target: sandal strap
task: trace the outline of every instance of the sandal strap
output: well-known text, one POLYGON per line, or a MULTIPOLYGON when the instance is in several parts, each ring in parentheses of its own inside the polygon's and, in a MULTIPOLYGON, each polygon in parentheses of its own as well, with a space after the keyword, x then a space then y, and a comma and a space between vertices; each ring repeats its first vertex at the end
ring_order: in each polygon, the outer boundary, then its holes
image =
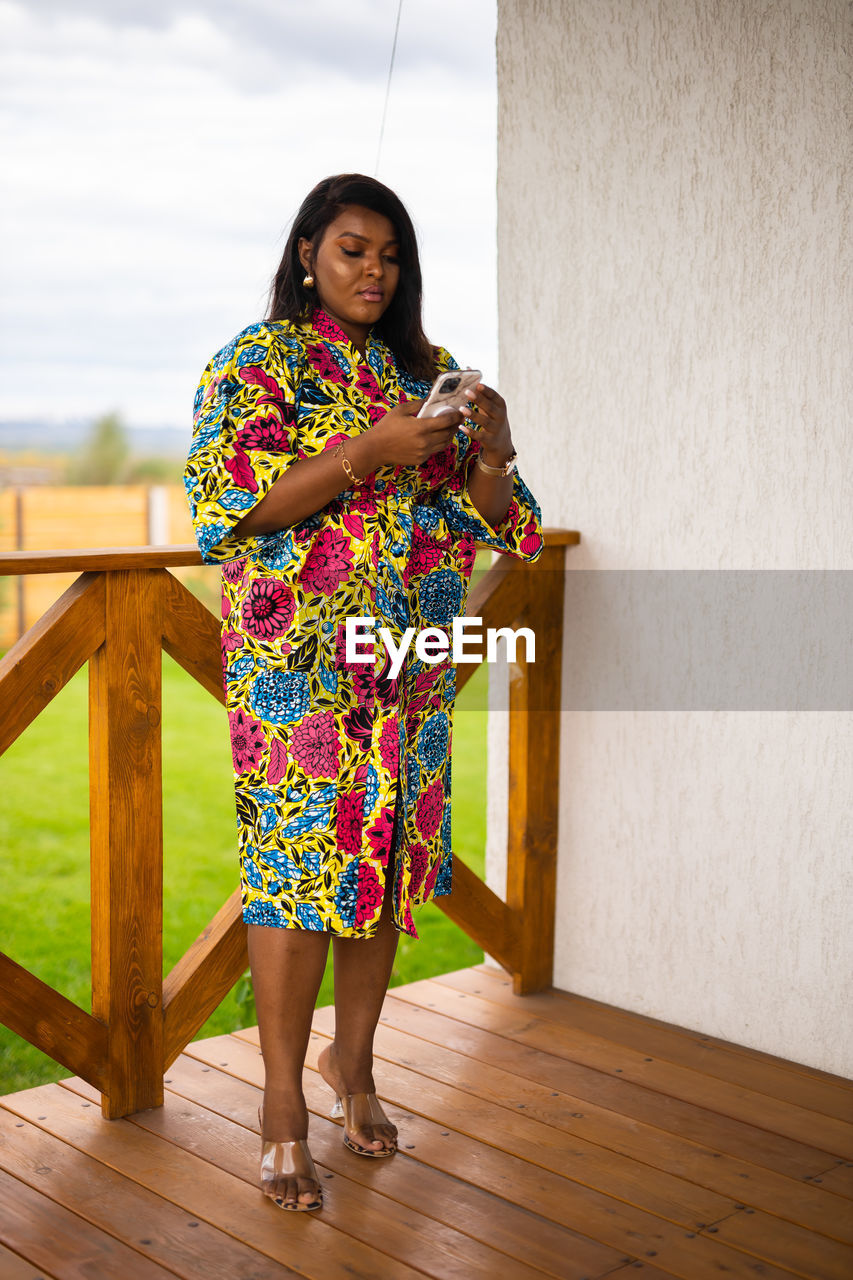
POLYGON ((264 1183, 273 1181, 279 1177, 300 1177, 312 1180, 320 1187, 318 1176, 306 1139, 283 1142, 264 1141, 262 1146, 261 1169, 261 1179, 264 1183))
POLYGON ((391 1124, 382 1107, 375 1092, 370 1093, 357 1093, 346 1095, 340 1099, 344 1116, 345 1130, 354 1133, 364 1128, 380 1124, 391 1124))
MULTIPOLYGON (((306 1139, 284 1142, 267 1141, 262 1138, 262 1153, 260 1170, 262 1186, 273 1181, 278 1177, 300 1177, 312 1180, 318 1185, 318 1197, 322 1197, 322 1187, 306 1139)), ((263 1124, 263 1107, 258 1110, 259 1125, 262 1132, 263 1124)))

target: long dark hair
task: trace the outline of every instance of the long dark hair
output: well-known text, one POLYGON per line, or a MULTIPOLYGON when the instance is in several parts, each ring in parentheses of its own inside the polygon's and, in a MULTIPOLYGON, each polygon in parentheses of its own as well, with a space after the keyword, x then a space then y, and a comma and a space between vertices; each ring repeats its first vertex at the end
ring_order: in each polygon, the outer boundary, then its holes
POLYGON ((340 174, 323 179, 308 194, 296 215, 281 260, 270 288, 268 320, 305 321, 316 304, 316 294, 301 284, 305 273, 299 258, 298 243, 302 237, 312 241, 316 250, 327 228, 348 204, 362 206, 387 217, 394 227, 399 245, 400 272, 398 286, 390 304, 373 331, 389 346, 408 373, 421 380, 432 380, 436 370, 435 352, 425 336, 422 325, 422 278, 415 231, 407 211, 397 195, 378 180, 359 174, 340 174))

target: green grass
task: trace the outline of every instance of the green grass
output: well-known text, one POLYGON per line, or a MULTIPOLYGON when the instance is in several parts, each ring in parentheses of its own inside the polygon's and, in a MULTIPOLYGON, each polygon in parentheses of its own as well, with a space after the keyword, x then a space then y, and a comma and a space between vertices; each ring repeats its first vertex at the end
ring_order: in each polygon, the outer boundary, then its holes
MULTIPOLYGON (((2 879, 0 906, 0 949, 88 1011, 91 981, 89 896, 87 674, 83 669, 0 759, 2 879)), ((164 655, 163 668, 164 882, 164 972, 169 971, 239 882, 231 763, 225 710, 164 655)), ((483 873, 485 837, 485 692, 488 670, 482 665, 458 698, 454 720, 452 793, 454 850, 479 874, 483 873)), ((431 902, 415 914, 420 940, 401 937, 391 986, 481 962, 484 953, 431 902)), ((70 1072, 0 1025, 0 1094, 68 1077, 70 1072)), ((201 1029, 198 1038, 224 1033, 256 1022, 250 982, 241 980, 201 1029)), ((321 1005, 333 1002, 330 963, 317 1002, 321 1005)))

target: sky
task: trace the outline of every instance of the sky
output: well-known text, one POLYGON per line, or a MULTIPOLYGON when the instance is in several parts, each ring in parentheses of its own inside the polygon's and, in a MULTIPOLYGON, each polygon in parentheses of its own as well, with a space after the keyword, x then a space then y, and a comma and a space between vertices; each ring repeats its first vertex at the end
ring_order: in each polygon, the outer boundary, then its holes
POLYGON ((377 151, 398 0, 30 0, 0 4, 0 420, 63 422, 118 411, 129 426, 190 427, 193 394, 209 357, 244 327, 264 317, 269 287, 294 214, 312 185, 328 174, 350 170, 376 175, 400 195, 414 220, 421 246, 427 335, 494 383, 497 373, 495 0, 404 0, 379 169, 377 151))

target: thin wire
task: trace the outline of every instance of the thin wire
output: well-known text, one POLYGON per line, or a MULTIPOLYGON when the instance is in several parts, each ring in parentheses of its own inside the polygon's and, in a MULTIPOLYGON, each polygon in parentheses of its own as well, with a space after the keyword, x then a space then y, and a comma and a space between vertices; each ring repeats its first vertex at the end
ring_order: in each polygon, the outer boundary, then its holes
POLYGON ((378 144, 374 177, 378 177, 380 158, 385 129, 391 82, 395 58, 400 22, 403 0, 399 0, 396 21, 394 36, 389 67, 381 125, 378 144))

